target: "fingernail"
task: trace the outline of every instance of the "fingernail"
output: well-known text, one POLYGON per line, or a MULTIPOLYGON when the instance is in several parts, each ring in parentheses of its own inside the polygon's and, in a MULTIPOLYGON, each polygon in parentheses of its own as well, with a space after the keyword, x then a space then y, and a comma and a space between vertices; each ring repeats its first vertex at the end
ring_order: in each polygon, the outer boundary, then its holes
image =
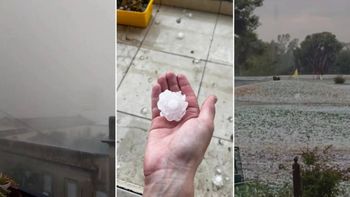
POLYGON ((214 98, 214 103, 216 104, 218 99, 215 95, 214 98))

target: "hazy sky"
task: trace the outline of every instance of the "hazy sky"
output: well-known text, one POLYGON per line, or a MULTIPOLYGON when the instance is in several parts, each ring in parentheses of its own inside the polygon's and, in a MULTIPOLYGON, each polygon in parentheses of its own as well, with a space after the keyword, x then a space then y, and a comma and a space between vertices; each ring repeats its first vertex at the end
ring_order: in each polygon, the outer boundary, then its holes
POLYGON ((276 39, 278 34, 289 33, 292 38, 297 38, 301 41, 304 40, 305 36, 312 33, 327 31, 331 32, 336 35, 339 41, 346 42, 350 42, 350 0, 264 0, 263 6, 256 9, 255 14, 259 16, 261 25, 258 27, 257 31, 259 38, 265 41, 271 41, 272 39, 276 39))

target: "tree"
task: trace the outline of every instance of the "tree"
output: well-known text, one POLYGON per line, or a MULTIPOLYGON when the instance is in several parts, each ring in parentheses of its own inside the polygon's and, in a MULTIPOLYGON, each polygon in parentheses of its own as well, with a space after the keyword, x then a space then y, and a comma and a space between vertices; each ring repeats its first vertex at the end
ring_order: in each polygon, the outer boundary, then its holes
POLYGON ((275 66, 275 73, 273 73, 277 75, 284 74, 289 75, 295 68, 293 64, 294 62, 294 55, 293 51, 297 48, 298 44, 298 39, 292 39, 291 41, 291 37, 290 34, 286 33, 287 34, 282 34, 277 36, 277 41, 272 41, 271 44, 275 51, 275 56, 276 58, 274 68, 275 66))
POLYGON ((298 46, 299 39, 298 41, 298 39, 294 39, 288 43, 288 45, 287 50, 291 52, 293 52, 298 46))
POLYGON ((290 40, 290 36, 287 32, 287 34, 282 34, 277 36, 277 54, 284 54, 286 52, 287 48, 287 44, 288 44, 290 40))
POLYGON ((347 50, 341 50, 338 54, 337 59, 335 65, 335 70, 334 72, 338 74, 350 74, 350 49, 345 49, 347 50))
POLYGON ((334 66, 336 61, 336 57, 337 53, 342 49, 342 45, 337 39, 335 35, 329 32, 323 32, 321 33, 317 33, 310 35, 306 36, 305 40, 301 44, 295 51, 294 49, 295 62, 298 68, 304 72, 302 73, 311 73, 319 76, 327 73, 330 67, 334 66))
POLYGON ((235 52, 235 60, 236 74, 240 74, 241 68, 246 66, 246 62, 249 56, 253 54, 260 52, 255 45, 259 43, 256 35, 254 31, 259 25, 259 19, 256 15, 252 14, 256 7, 262 6, 263 0, 236 0, 235 3, 235 52))
POLYGON ((259 19, 255 14, 254 16, 253 12, 257 6, 258 7, 262 6, 263 2, 263 0, 236 0, 235 3, 235 36, 241 36, 248 32, 253 32, 259 25, 259 19))
POLYGON ((276 46, 270 43, 261 41, 262 40, 257 40, 254 45, 255 53, 250 55, 249 58, 247 58, 244 69, 242 69, 242 74, 247 75, 257 75, 261 76, 268 75, 275 75, 276 73, 276 64, 278 59, 277 56, 275 48, 276 46))
POLYGON ((249 33, 247 32, 245 35, 238 38, 235 38, 235 66, 236 74, 239 75, 243 69, 247 69, 248 67, 248 63, 249 57, 255 56, 262 53, 263 52, 262 47, 262 42, 257 39, 257 35, 253 32, 249 33))
MULTIPOLYGON (((258 40, 249 43, 252 45, 249 49, 254 49, 254 53, 250 53, 248 58, 245 63, 244 67, 241 71, 241 74, 248 75, 264 75, 262 76, 271 75, 280 75, 284 74, 287 75, 293 72, 295 68, 293 64, 294 60, 294 56, 293 52, 298 44, 298 39, 292 39, 291 41, 291 37, 288 33, 286 34, 282 34, 277 36, 277 40, 273 40, 269 43, 258 40)), ((242 47, 243 49, 247 49, 247 47, 242 47)), ((238 48, 242 50, 240 46, 238 48)))

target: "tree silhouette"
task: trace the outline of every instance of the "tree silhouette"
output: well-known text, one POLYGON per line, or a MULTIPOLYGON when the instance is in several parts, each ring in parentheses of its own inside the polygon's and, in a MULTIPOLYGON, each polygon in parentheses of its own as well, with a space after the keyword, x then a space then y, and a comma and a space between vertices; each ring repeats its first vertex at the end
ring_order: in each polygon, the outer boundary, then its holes
POLYGON ((308 35, 298 48, 294 52, 296 66, 305 73, 311 73, 319 76, 327 73, 329 68, 335 64, 336 60, 337 53, 341 50, 342 44, 337 40, 335 35, 329 32, 324 32, 320 33, 316 33, 311 35, 308 35))

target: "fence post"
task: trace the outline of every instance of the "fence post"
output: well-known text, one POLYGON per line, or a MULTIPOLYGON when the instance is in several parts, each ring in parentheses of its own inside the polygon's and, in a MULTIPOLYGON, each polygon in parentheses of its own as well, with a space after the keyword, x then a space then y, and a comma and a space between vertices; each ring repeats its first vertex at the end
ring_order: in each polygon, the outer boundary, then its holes
POLYGON ((298 158, 297 155, 294 159, 294 162, 292 166, 293 170, 293 189, 294 197, 301 197, 301 180, 300 169, 300 165, 298 163, 298 158))

